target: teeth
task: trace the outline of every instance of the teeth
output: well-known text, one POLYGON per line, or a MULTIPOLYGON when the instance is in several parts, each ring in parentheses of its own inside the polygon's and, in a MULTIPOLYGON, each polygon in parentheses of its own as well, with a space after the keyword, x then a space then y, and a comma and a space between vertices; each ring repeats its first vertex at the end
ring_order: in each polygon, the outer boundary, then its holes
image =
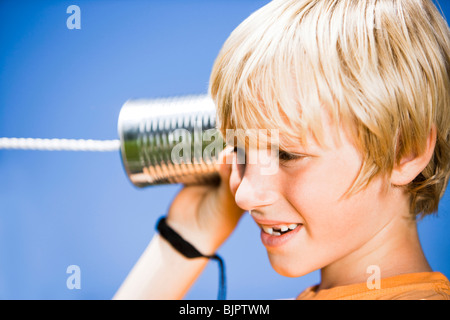
POLYGON ((287 232, 288 231, 293 230, 300 224, 292 224, 288 225, 284 225, 274 228, 272 227, 262 226, 263 231, 268 234, 276 236, 280 236, 283 232, 287 232))
POLYGON ((263 227, 264 232, 269 234, 272 235, 273 233, 273 228, 267 227, 263 227))

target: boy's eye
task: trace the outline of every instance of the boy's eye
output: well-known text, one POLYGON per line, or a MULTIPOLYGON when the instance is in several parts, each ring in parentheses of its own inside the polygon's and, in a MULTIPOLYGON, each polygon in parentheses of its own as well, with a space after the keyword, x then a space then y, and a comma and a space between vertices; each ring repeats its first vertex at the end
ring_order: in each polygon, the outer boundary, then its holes
MULTIPOLYGON (((287 162, 287 161, 291 161, 300 159, 304 157, 303 155, 298 155, 286 152, 286 151, 279 150, 279 160, 287 162)), ((238 148, 236 145, 233 150, 235 152, 239 151, 238 150, 238 148)))
POLYGON ((301 155, 297 155, 293 154, 280 150, 279 151, 279 159, 282 161, 290 161, 297 160, 303 158, 303 156, 301 155))

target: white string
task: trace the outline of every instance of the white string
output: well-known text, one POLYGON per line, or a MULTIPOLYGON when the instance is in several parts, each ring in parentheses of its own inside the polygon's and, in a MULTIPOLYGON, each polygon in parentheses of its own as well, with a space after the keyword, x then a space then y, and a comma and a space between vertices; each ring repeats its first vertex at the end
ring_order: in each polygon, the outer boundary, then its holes
POLYGON ((120 150, 120 140, 95 140, 87 139, 89 140, 79 139, 50 139, 28 138, 0 138, 0 149, 34 150, 51 151, 90 151, 99 152, 116 151, 120 150))

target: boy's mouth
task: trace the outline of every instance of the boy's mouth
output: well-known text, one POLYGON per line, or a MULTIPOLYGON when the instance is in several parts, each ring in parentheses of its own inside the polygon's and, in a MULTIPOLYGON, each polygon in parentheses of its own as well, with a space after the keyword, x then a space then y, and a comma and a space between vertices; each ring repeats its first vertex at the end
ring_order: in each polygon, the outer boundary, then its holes
POLYGON ((261 230, 261 239, 263 244, 268 248, 273 248, 282 246, 290 241, 290 239, 293 239, 297 233, 301 230, 304 224, 299 221, 299 217, 293 216, 287 216, 282 221, 281 219, 273 220, 268 218, 259 212, 251 211, 250 213, 252 217, 260 228, 261 230))
POLYGON ((303 225, 302 223, 291 223, 283 224, 277 223, 279 224, 260 224, 261 232, 261 240, 263 244, 267 248, 271 248, 272 251, 275 248, 283 246, 288 243, 292 239, 294 239, 295 235, 302 229, 303 225))

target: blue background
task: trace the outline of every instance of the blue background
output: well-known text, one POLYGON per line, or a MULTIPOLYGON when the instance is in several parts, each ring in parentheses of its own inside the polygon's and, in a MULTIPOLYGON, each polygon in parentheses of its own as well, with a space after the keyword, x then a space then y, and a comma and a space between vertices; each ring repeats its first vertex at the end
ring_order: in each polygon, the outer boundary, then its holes
MULTIPOLYGON (((251 13, 269 1, 197 1, 4 1, 0 5, 0 137, 117 139, 117 119, 122 104, 130 98, 147 98, 206 93, 212 64, 222 45, 232 30, 251 13), (81 7, 81 30, 68 30, 66 8, 73 3, 81 7)), ((180 185, 170 185, 138 189, 129 182, 124 172, 118 152, 99 153, 26 151, 0 150, 0 299, 111 299, 151 239, 157 219, 166 212, 180 185), (69 290, 66 286, 68 265, 78 265, 81 269, 81 290, 69 290)), ((259 230, 247 214, 234 233, 219 251, 226 261, 229 299, 276 299, 293 297, 307 287, 320 281, 318 271, 296 279, 281 277, 271 267, 259 238, 259 230)), ((428 217, 419 223, 420 235, 426 255, 432 267, 450 277, 450 200, 447 194, 441 203, 439 217, 428 217)), ((192 299, 215 299, 217 295, 218 275, 217 263, 211 262, 186 297, 192 299)), ((442 1, 441 6, 448 16, 450 12, 449 1, 442 1)))

